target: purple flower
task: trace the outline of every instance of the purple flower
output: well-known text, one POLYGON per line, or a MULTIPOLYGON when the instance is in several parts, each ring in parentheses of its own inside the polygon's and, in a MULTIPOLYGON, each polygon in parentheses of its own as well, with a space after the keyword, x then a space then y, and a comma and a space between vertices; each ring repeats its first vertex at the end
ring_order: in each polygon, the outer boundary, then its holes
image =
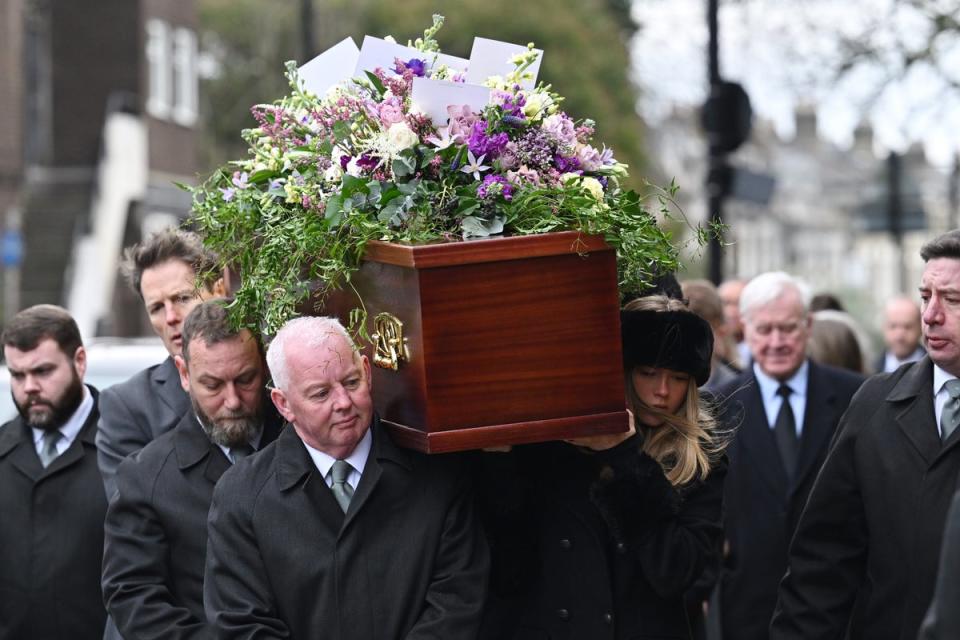
POLYGON ((492 159, 496 158, 502 151, 510 140, 506 133, 499 133, 491 136, 486 133, 487 123, 483 120, 479 120, 474 124, 470 135, 467 142, 469 150, 473 152, 475 156, 486 156, 492 159))
POLYGON ((351 159, 351 156, 345 154, 340 156, 339 162, 342 170, 345 171, 347 170, 347 167, 351 159))
POLYGON ((568 173, 578 171, 580 168, 580 161, 575 157, 565 157, 560 155, 556 155, 554 160, 556 168, 562 173, 568 173))
POLYGON ((373 157, 366 153, 364 153, 357 161, 357 166, 363 169, 371 170, 375 168, 379 163, 379 158, 373 157))
POLYGON ((414 76, 421 77, 425 76, 425 63, 423 60, 415 58, 405 61, 396 57, 394 69, 397 74, 403 75, 405 71, 409 70, 414 76))
POLYGON ((224 201, 228 202, 232 200, 236 193, 236 189, 232 187, 228 188, 220 188, 222 195, 224 201))
POLYGON ((268 187, 268 191, 273 191, 281 189, 283 183, 281 179, 274 179, 270 181, 268 187))
POLYGON ((513 188, 502 175, 487 175, 477 189, 477 197, 483 199, 491 196, 502 195, 504 199, 508 201, 512 200, 513 188))
POLYGON ((248 173, 246 172, 235 171, 232 177, 232 182, 237 188, 242 189, 247 188, 248 184, 248 173))

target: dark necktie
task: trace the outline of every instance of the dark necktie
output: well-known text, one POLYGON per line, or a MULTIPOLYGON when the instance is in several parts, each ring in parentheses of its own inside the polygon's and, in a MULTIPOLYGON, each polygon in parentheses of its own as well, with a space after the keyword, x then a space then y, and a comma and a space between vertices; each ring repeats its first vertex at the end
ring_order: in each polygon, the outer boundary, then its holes
POLYGON ((342 510, 346 513, 354 491, 350 484, 345 482, 352 468, 350 464, 343 460, 337 459, 331 467, 332 482, 331 489, 335 498, 342 510))
POLYGON ((960 419, 960 379, 952 379, 944 383, 949 396, 942 410, 940 423, 941 429, 941 438, 944 443, 956 428, 960 419))
POLYGON ((51 431, 45 431, 42 437, 43 439, 41 449, 39 456, 41 464, 45 468, 49 466, 58 456, 57 445, 62 436, 59 430, 53 430, 51 431))
POLYGON ((776 393, 782 397, 782 404, 774 425, 774 435, 784 468, 787 474, 788 478, 792 479, 795 473, 798 448, 798 442, 795 417, 789 399, 792 391, 788 385, 781 384, 776 393))
POLYGON ((254 448, 248 443, 232 447, 230 450, 234 465, 253 453, 255 452, 254 448))

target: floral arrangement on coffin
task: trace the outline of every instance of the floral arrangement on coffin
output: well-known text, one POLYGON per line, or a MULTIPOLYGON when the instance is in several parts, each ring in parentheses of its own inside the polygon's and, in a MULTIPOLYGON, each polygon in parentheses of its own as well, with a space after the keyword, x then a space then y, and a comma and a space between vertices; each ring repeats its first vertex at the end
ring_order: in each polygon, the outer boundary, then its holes
MULTIPOLYGON (((434 24, 410 45, 421 54, 343 81, 319 97, 304 87, 293 62, 286 65, 291 93, 273 104, 252 108, 258 126, 243 131, 250 157, 224 165, 194 191, 193 222, 209 246, 240 276, 240 287, 235 292, 234 317, 239 323, 272 331, 289 318, 308 295, 324 295, 348 283, 370 240, 415 243, 467 239, 502 234, 523 235, 569 230, 601 235, 617 250, 621 290, 636 291, 657 273, 677 268, 677 249, 644 206, 644 196, 620 188, 628 168, 616 160, 611 150, 593 141, 594 122, 574 119, 561 110, 562 98, 542 84, 531 88, 530 68, 539 53, 531 46, 511 60, 512 72, 486 80, 490 101, 479 110, 459 105, 447 107, 448 121, 438 124, 418 109, 411 97, 415 77, 462 81, 464 74, 441 63, 435 35, 444 19, 434 15, 434 24)), ((672 185, 666 191, 650 188, 663 213, 677 188, 672 185)), ((706 231, 697 228, 697 238, 702 244, 706 231)))

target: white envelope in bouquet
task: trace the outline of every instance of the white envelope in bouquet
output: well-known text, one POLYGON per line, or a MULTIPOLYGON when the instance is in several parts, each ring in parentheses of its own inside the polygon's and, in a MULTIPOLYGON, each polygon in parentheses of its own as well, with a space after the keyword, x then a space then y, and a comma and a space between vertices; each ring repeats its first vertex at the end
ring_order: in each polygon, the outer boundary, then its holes
POLYGON ((433 52, 426 52, 371 36, 365 36, 354 69, 354 76, 362 76, 365 71, 373 71, 378 67, 387 70, 394 70, 396 58, 406 61, 417 59, 424 61, 428 69, 442 64, 457 72, 466 71, 468 60, 459 57, 433 52))
MULTIPOLYGON (((466 78, 466 83, 483 84, 490 76, 499 76, 504 77, 516 68, 510 61, 513 56, 527 52, 527 47, 515 44, 484 38, 476 37, 473 43, 466 78)), ((520 82, 522 87, 529 90, 535 88, 540 65, 542 61, 543 51, 539 49, 534 49, 538 54, 536 60, 525 70, 532 75, 531 79, 520 82)))
POLYGON ((325 95, 330 88, 346 80, 352 76, 360 55, 360 51, 351 37, 347 37, 339 43, 328 49, 300 67, 298 71, 305 88, 309 91, 321 97, 325 95))
POLYGON ((411 101, 419 110, 431 118, 435 126, 445 126, 449 116, 447 106, 455 106, 468 105, 472 111, 479 113, 489 104, 490 88, 473 84, 453 82, 416 77, 413 81, 411 101))

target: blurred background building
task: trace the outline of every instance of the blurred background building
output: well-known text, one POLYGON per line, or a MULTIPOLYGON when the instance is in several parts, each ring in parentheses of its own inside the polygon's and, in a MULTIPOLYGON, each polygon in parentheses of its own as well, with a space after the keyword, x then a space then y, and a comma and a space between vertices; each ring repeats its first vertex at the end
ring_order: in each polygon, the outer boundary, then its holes
POLYGON ((6 126, 0 129, 0 212, 5 230, 3 296, 5 318, 32 303, 51 302, 68 306, 86 335, 139 333, 144 319, 135 311, 140 304, 123 286, 117 287, 117 268, 121 247, 135 241, 152 228, 178 222, 187 215, 191 198, 173 183, 192 181, 196 171, 196 130, 198 121, 197 14, 194 2, 157 0, 99 0, 93 4, 68 0, 0 0, 3 32, 0 42, 0 102, 6 126))

